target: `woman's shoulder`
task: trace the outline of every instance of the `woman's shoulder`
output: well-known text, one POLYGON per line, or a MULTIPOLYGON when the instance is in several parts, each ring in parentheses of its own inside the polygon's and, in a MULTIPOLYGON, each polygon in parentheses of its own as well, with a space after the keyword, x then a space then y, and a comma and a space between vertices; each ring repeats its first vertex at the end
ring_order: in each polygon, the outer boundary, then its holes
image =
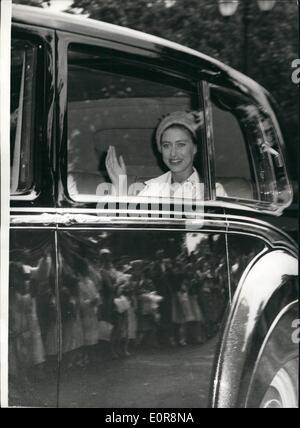
POLYGON ((147 186, 148 186, 152 184, 165 183, 169 182, 170 178, 170 171, 167 172, 159 176, 152 179, 148 180, 143 183, 147 186))
POLYGON ((139 192, 139 196, 146 196, 144 197, 163 195, 165 192, 165 185, 169 183, 171 183, 171 173, 170 171, 166 173, 152 179, 148 180, 144 182, 144 188, 139 192))

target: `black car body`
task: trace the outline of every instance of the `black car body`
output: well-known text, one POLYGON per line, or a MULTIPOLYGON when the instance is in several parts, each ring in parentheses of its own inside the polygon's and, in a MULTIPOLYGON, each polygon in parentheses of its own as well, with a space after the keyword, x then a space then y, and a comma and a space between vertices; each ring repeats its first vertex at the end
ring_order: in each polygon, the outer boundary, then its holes
MULTIPOLYGON (((178 407, 292 407, 297 405, 298 349, 292 339, 293 331, 292 323, 297 319, 297 267, 296 222, 288 216, 293 194, 286 168, 283 140, 269 95, 261 86, 235 70, 201 53, 149 35, 76 16, 46 12, 37 8, 14 6, 12 27, 11 152, 10 297, 10 405, 109 407, 178 407), (76 306, 88 283, 98 296, 93 309, 98 321, 108 321, 112 313, 99 316, 99 306, 106 313, 111 296, 107 297, 105 278, 108 270, 101 256, 109 253, 116 271, 126 274, 127 268, 138 284, 151 279, 155 292, 163 297, 155 327, 161 345, 166 345, 173 319, 170 314, 174 300, 174 288, 186 284, 189 296, 196 297, 204 319, 190 318, 190 322, 202 322, 206 337, 201 346, 193 348, 193 360, 182 351, 182 366, 187 372, 186 381, 168 388, 167 383, 178 375, 178 367, 163 363, 171 357, 161 356, 163 369, 157 366, 156 393, 149 398, 146 379, 136 365, 136 375, 140 387, 136 390, 134 403, 126 392, 131 383, 121 369, 120 379, 112 378, 94 398, 89 379, 99 376, 86 371, 68 371, 64 356, 80 347, 84 341, 95 344, 89 334, 76 346, 75 320, 81 317, 84 329, 83 306, 76 306), (162 171, 151 144, 152 133, 158 119, 171 110, 199 109, 205 114, 200 162, 206 200, 199 211, 191 209, 188 215, 176 210, 173 204, 150 207, 135 198, 131 202, 96 196, 96 184, 106 179, 103 158, 111 141, 127 158, 130 183, 154 177, 162 171), (216 182, 223 184, 228 196, 219 197, 216 191, 216 182), (24 366, 31 377, 30 389, 22 380, 24 366), (47 374, 40 377, 36 367, 46 366, 47 374)), ((93 305, 92 293, 86 292, 86 301, 93 305)), ((130 297, 137 300, 136 313, 140 316, 138 294, 130 297)))

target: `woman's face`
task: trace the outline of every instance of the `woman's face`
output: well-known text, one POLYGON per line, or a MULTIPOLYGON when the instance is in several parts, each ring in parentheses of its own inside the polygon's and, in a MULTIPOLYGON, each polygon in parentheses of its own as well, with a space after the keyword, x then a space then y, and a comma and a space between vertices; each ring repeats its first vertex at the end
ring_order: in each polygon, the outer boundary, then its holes
POLYGON ((193 167, 194 158, 197 152, 197 148, 193 141, 191 133, 182 127, 176 126, 172 126, 163 133, 161 139, 161 150, 163 161, 173 174, 182 175, 185 180, 191 175, 193 167))

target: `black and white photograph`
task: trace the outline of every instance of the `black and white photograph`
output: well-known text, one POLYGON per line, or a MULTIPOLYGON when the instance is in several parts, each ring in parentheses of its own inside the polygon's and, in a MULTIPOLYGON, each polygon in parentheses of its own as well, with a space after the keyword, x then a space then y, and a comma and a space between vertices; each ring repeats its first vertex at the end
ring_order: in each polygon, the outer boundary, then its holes
POLYGON ((299 33, 299 5, 297 0, 1 0, 0 59, 1 246, 0 280, 1 408, 105 408, 104 423, 197 423, 196 408, 299 408, 299 352, 300 330, 298 269, 299 149, 299 94, 300 72, 299 33))

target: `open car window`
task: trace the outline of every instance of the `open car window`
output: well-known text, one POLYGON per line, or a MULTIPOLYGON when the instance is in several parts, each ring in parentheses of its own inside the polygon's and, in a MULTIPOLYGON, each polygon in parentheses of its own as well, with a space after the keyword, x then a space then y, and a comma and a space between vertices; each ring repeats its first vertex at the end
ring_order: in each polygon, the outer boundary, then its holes
POLYGON ((273 119, 264 108, 249 97, 241 94, 236 91, 223 88, 211 84, 210 89, 214 142, 216 182, 222 184, 225 190, 225 197, 235 200, 257 201, 275 208, 289 203, 290 198, 290 187, 285 168, 285 164, 281 150, 280 143, 273 119))
MULTIPOLYGON (((120 60, 108 55, 99 49, 92 50, 76 45, 70 45, 68 55, 68 109, 67 184, 69 196, 76 202, 93 202, 103 196, 111 194, 110 181, 106 170, 105 161, 109 146, 114 146, 118 156, 123 156, 127 169, 127 184, 130 196, 137 196, 146 181, 160 176, 168 171, 162 161, 154 140, 155 129, 160 120, 169 113, 176 111, 202 111, 198 82, 192 80, 167 75, 154 69, 148 69, 137 64, 126 61, 122 64, 120 60), (99 194, 99 185, 108 190, 99 194)), ((198 155, 194 165, 202 180, 202 153, 198 155)))

